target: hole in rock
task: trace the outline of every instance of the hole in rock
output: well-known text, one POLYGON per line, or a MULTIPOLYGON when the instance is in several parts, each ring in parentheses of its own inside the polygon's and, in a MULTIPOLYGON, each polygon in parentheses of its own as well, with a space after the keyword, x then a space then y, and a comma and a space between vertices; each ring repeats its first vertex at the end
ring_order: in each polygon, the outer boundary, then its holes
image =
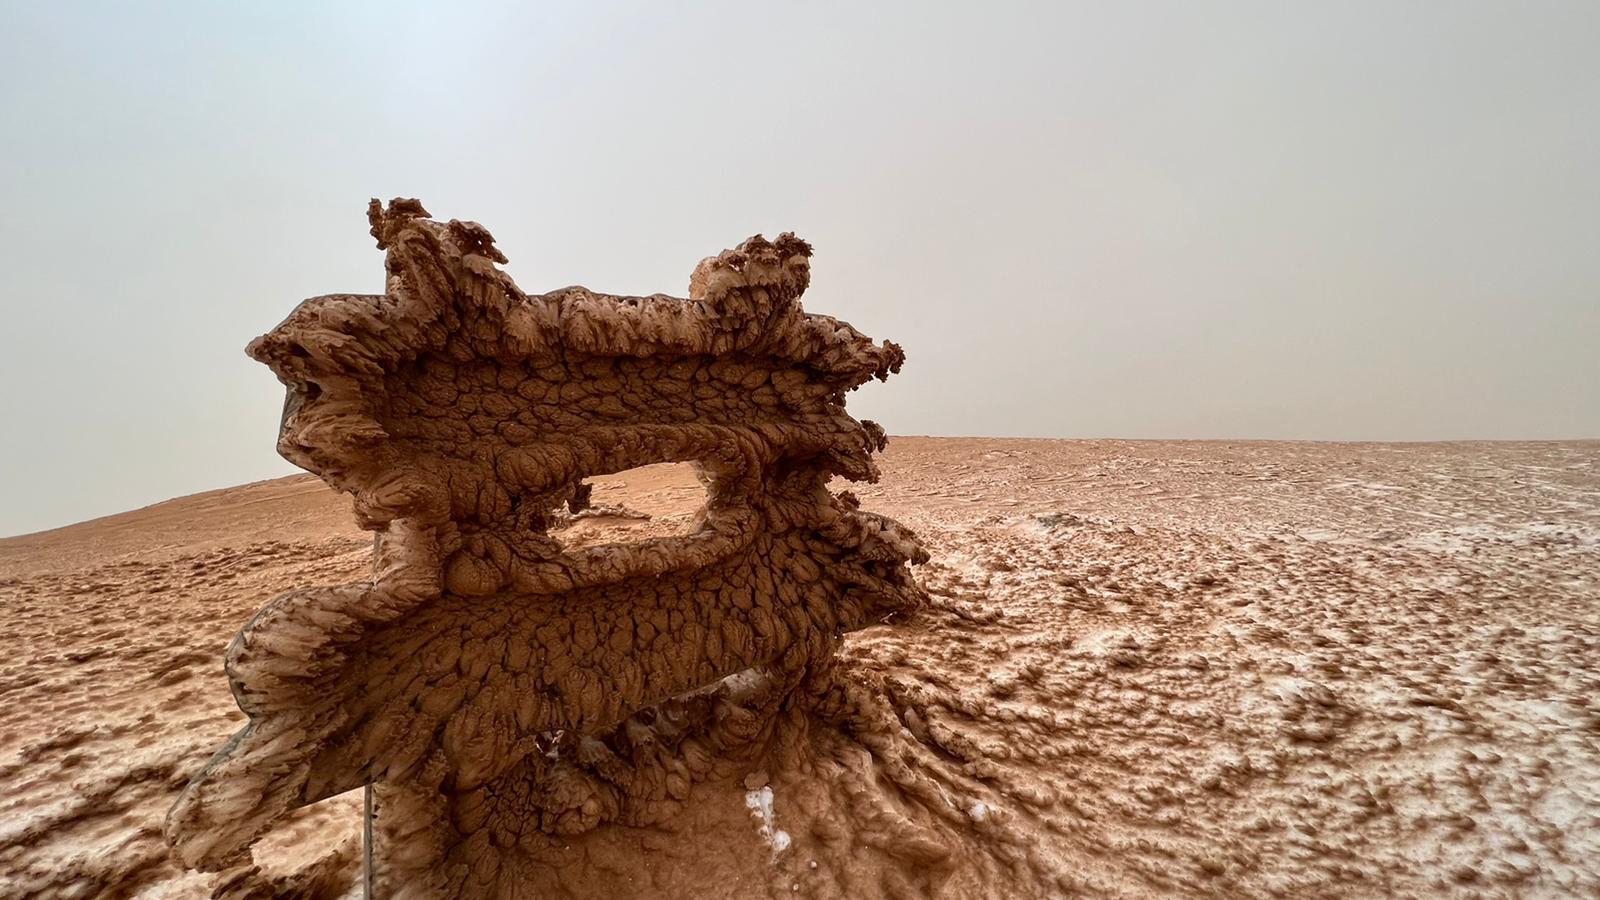
POLYGON ((364 790, 358 788, 293 811, 274 825, 253 848, 253 860, 257 867, 239 875, 237 884, 252 889, 247 894, 257 896, 284 896, 284 887, 273 883, 275 874, 298 872, 315 860, 335 871, 354 873, 360 864, 364 790), (306 835, 316 835, 314 848, 306 842, 306 835))
POLYGON ((699 528, 708 496, 694 464, 685 462, 653 464, 585 479, 590 488, 586 506, 581 499, 554 523, 550 534, 568 550, 607 544, 632 543, 656 538, 689 536, 699 528))

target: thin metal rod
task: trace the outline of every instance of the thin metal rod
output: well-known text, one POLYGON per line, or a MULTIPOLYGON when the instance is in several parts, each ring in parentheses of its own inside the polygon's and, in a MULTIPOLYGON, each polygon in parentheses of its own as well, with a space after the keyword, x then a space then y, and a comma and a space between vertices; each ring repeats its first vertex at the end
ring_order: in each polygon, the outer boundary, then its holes
POLYGON ((373 889, 374 879, 373 852, 373 822, 374 800, 372 786, 370 782, 365 785, 364 794, 364 814, 363 837, 364 853, 363 896, 364 900, 372 900, 374 893, 373 889))

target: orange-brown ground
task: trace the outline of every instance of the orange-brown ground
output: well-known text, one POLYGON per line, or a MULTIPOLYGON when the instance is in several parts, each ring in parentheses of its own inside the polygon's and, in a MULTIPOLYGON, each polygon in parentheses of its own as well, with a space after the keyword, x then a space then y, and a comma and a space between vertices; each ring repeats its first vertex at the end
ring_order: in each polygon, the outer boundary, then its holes
MULTIPOLYGON (((1600 443, 1414 445, 1061 441, 899 438, 889 445, 882 484, 857 488, 864 504, 918 530, 934 559, 916 572, 936 601, 925 616, 852 634, 845 654, 874 661, 904 702, 903 726, 948 756, 986 801, 970 810, 975 832, 1001 823, 1031 837, 1031 871, 1057 873, 1040 894, 1215 896, 1597 896, 1600 886, 1600 443)), ((370 569, 371 537, 353 528, 346 503, 309 476, 219 490, 0 544, 0 896, 207 897, 219 876, 182 871, 169 860, 160 825, 181 786, 242 721, 221 668, 221 653, 251 612, 283 589, 361 579, 370 569)), ((323 860, 328 875, 310 886, 333 896, 353 890, 360 799, 349 795, 304 811, 259 847, 256 892, 323 860)), ((654 467, 601 479, 594 500, 650 513, 654 519, 580 518, 562 540, 618 540, 682 528, 703 495, 682 468, 654 467)), ((758 852, 808 897, 808 862, 768 851, 752 814, 747 847, 695 847, 690 833, 662 834, 661 858, 692 861, 697 853, 758 852)), ((769 829, 783 829, 788 796, 775 785, 769 829)), ((956 893, 983 895, 982 884, 955 879, 956 893)), ((820 863, 848 868, 848 853, 820 863)))

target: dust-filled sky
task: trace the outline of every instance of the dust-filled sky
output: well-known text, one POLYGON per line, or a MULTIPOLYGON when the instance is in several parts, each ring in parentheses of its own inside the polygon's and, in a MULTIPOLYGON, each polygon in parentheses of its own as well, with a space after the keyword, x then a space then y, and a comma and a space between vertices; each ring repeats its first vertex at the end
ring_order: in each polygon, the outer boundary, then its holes
POLYGON ((491 229, 529 292, 577 283, 617 293, 683 293, 693 263, 754 233, 794 230, 817 247, 807 305, 907 346, 906 371, 852 395, 852 410, 899 433, 1002 436, 1365 439, 1600 437, 1600 3, 1071 3, 611 4, 4 3, 0 7, 0 372, 0 535, 42 529, 186 493, 292 472, 272 451, 282 390, 241 348, 309 295, 382 290, 382 265, 363 218, 368 197, 418 196, 436 216, 476 219, 491 229))

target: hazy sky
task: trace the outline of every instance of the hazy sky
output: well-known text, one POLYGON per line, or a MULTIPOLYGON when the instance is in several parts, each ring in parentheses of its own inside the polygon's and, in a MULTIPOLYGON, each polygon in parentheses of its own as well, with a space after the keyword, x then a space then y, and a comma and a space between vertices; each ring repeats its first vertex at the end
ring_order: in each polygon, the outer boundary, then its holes
POLYGON ((182 494, 292 472, 272 451, 282 389, 242 348, 308 295, 381 291, 383 271, 363 214, 368 197, 419 196, 436 216, 476 219, 491 229, 529 292, 577 283, 614 293, 684 292, 693 263, 754 233, 793 230, 816 245, 808 304, 908 348, 903 375, 852 395, 852 409, 900 433, 1054 436, 1424 439, 1600 437, 1600 3, 846 3, 610 4, 5 3, 0 8, 0 372, 0 535, 50 527, 182 494))

